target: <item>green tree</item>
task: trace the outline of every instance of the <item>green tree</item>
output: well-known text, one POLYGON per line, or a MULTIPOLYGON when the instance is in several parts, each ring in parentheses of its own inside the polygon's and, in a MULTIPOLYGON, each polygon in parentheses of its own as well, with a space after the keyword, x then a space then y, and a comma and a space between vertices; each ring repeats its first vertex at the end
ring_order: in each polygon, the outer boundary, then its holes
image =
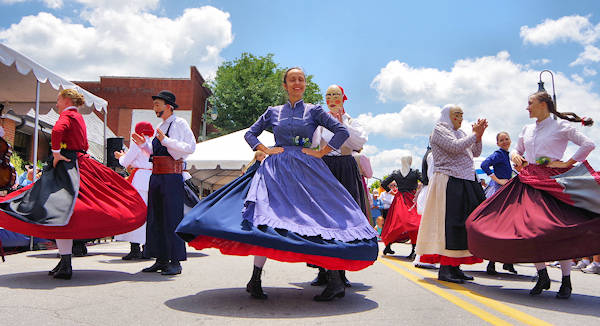
MULTIPOLYGON (((287 101, 287 94, 282 87, 282 78, 287 68, 279 67, 273 60, 273 54, 258 57, 248 53, 242 53, 240 58, 225 62, 218 68, 215 79, 207 84, 213 94, 210 99, 211 104, 216 106, 218 110, 218 119, 211 123, 221 130, 219 134, 223 134, 249 127, 265 111, 268 106, 281 105, 287 101)), ((323 100, 319 86, 312 81, 313 76, 308 75, 304 101, 310 103, 321 104, 323 100)))

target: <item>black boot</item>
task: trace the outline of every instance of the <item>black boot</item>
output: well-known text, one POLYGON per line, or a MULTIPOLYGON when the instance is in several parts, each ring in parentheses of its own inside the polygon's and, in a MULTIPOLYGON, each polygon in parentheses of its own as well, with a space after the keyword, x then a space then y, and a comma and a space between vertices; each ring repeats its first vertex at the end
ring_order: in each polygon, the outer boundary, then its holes
POLYGON ((455 274, 452 269, 453 267, 449 265, 440 265, 439 271, 438 274, 438 280, 444 281, 461 284, 465 281, 456 277, 455 274))
POLYGON ((62 256, 58 255, 60 256, 60 259, 58 263, 52 270, 48 272, 48 275, 52 276, 53 275, 59 270, 62 264, 63 259, 62 256))
POLYGON ((327 283, 327 273, 325 269, 321 267, 318 267, 319 271, 317 277, 311 282, 311 286, 319 286, 326 285, 327 283))
POLYGON ((54 273, 53 277, 57 279, 64 279, 68 280, 71 279, 72 275, 71 255, 67 255, 61 255, 61 260, 59 269, 54 273))
POLYGON ((497 275, 498 273, 495 268, 495 262, 491 261, 490 260, 487 266, 486 273, 489 275, 497 275))
POLYGON ((182 272, 182 268, 180 262, 178 261, 171 260, 171 262, 167 264, 166 268, 162 269, 161 275, 174 275, 181 274, 182 272))
POLYGON ((168 261, 157 259, 153 265, 149 267, 143 269, 142 272, 144 272, 148 273, 162 271, 167 269, 168 265, 168 261))
POLYGON ((383 251, 384 256, 385 255, 390 254, 395 254, 395 250, 394 252, 391 248, 391 243, 387 245, 386 246, 383 251))
POLYGON ((534 287, 530 290, 529 294, 532 295, 537 295, 541 294, 543 290, 548 290, 550 287, 551 282, 548 275, 546 267, 542 269, 537 271, 538 273, 538 278, 537 282, 534 287))
POLYGON ((345 296, 345 287, 343 282, 340 276, 340 272, 337 270, 327 270, 328 281, 327 286, 321 294, 314 297, 314 300, 319 302, 326 301, 332 301, 335 297, 341 298, 345 296))
POLYGON ((510 272, 514 274, 518 274, 518 273, 515 269, 513 264, 505 264, 507 263, 503 264, 503 269, 510 272))
POLYGON ((464 273, 460 268, 460 266, 451 266, 451 270, 455 276, 455 278, 464 280, 469 281, 475 280, 474 279, 474 277, 464 274, 464 273))
POLYGON ((345 274, 345 270, 340 270, 340 276, 343 283, 345 287, 350 287, 352 286, 348 279, 347 279, 345 274))
POLYGON ((125 256, 122 257, 123 260, 127 260, 142 259, 142 254, 139 243, 133 243, 133 242, 129 245, 131 246, 130 253, 129 253, 125 256))
POLYGON ((562 279, 562 283, 560 288, 557 294, 556 293, 556 298, 561 299, 567 299, 571 296, 572 288, 570 277, 570 275, 568 276, 563 276, 562 279))
POLYGON ((415 252, 416 244, 410 244, 412 245, 412 249, 411 252, 406 258, 410 260, 414 260, 416 256, 415 252))
POLYGON ((261 299, 263 300, 268 298, 268 294, 263 291, 261 284, 261 275, 262 269, 254 265, 252 276, 246 287, 246 291, 250 293, 251 297, 257 299, 261 299))

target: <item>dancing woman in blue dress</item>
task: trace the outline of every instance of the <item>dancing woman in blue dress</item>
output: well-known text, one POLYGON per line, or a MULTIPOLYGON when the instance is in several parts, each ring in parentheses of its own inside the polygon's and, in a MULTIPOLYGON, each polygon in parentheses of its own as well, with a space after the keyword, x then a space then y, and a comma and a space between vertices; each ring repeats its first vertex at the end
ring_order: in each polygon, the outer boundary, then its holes
POLYGON ((269 155, 260 165, 256 165, 239 178, 207 197, 185 216, 177 230, 178 234, 196 249, 217 248, 226 255, 255 255, 253 274, 246 288, 253 298, 267 299, 261 287, 261 271, 267 258, 285 262, 303 262, 328 268, 328 285, 322 293, 313 298, 318 301, 327 301, 344 296, 345 288, 340 276, 339 270, 357 271, 368 267, 376 260, 378 253, 376 234, 365 218, 361 209, 353 198, 332 174, 321 158, 333 149, 338 149, 349 136, 346 128, 318 105, 304 103, 302 99, 306 86, 305 73, 299 68, 291 68, 284 74, 283 85, 289 96, 289 101, 284 105, 267 108, 264 114, 251 126, 245 137, 250 146, 269 155), (335 134, 328 143, 317 150, 310 148, 313 134, 317 126, 323 126, 335 134), (266 129, 273 129, 276 145, 271 148, 265 146, 256 138, 266 129))

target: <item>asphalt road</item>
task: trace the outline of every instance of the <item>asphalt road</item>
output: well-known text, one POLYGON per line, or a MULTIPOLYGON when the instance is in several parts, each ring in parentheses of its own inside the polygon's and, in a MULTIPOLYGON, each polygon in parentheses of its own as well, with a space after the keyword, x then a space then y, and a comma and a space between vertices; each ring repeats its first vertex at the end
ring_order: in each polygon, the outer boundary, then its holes
POLYGON ((183 274, 171 277, 139 272, 143 268, 151 265, 152 261, 124 261, 120 259, 129 249, 128 243, 108 242, 87 247, 90 255, 73 259, 74 276, 70 281, 52 279, 46 272, 57 264, 56 250, 27 252, 8 256, 6 263, 0 263, 0 325, 265 325, 403 325, 479 325, 487 323, 498 325, 549 325, 600 325, 600 275, 572 272, 574 291, 570 300, 557 300, 554 296, 560 285, 560 269, 548 268, 553 286, 539 297, 530 297, 527 292, 533 285, 534 268, 525 264, 515 266, 520 275, 502 274, 495 276, 485 275, 485 264, 463 266, 463 270, 475 277, 475 281, 460 285, 436 281, 437 271, 414 268, 403 256, 409 253, 410 245, 394 244, 397 256, 380 258, 374 265, 362 271, 346 274, 353 284, 343 299, 322 303, 313 302, 312 297, 323 289, 309 285, 317 272, 303 264, 282 263, 269 260, 264 268, 263 285, 270 298, 265 301, 251 299, 244 289, 252 271, 252 257, 223 256, 216 250, 196 251, 189 247, 189 260, 183 263, 183 274))

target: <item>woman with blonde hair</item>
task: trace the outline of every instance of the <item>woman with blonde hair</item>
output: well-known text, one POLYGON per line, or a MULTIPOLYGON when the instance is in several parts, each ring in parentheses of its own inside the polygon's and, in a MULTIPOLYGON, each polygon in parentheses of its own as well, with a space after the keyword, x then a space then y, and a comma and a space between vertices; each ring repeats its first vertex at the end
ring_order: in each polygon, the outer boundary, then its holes
POLYGON ((86 126, 82 116, 77 109, 85 103, 84 96, 73 89, 65 89, 59 93, 56 106, 60 115, 52 130, 52 160, 40 178, 33 184, 16 191, 1 199, 0 206, 0 226, 15 232, 42 238, 56 239, 61 260, 49 274, 58 279, 70 279, 72 275, 71 259, 73 243, 73 239, 94 239, 129 232, 141 226, 145 222, 146 208, 144 202, 134 187, 114 171, 101 164, 86 153, 88 146, 86 126))

